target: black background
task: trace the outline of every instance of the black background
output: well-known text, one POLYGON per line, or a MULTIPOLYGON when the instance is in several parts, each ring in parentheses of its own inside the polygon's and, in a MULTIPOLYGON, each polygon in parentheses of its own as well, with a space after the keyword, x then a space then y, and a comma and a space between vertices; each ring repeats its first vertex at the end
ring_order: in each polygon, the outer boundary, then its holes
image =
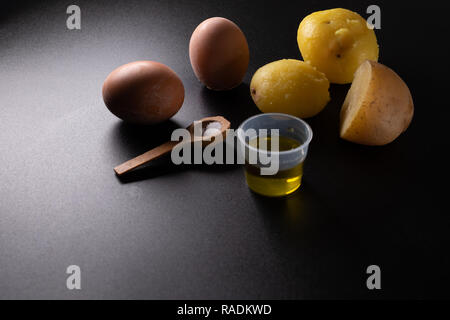
POLYGON ((0 298, 48 298, 227 299, 416 298, 449 298, 448 236, 450 220, 446 203, 448 187, 446 157, 448 142, 448 11, 444 2, 376 1, 150 1, 76 1, 82 12, 81 31, 70 31, 66 27, 68 1, 19 1, 2 6, 0 19, 0 298), (300 191, 284 199, 263 198, 248 191, 240 166, 175 167, 161 160, 121 181, 113 174, 113 167, 169 139, 172 130, 206 116, 223 115, 231 121, 233 128, 258 111, 250 98, 248 85, 254 72, 265 63, 284 58, 301 58, 296 41, 297 28, 303 17, 314 11, 343 6, 367 17, 366 7, 377 3, 382 9, 382 29, 376 31, 380 47, 380 61, 397 71, 409 85, 415 102, 415 117, 409 130, 393 143, 382 148, 369 148, 348 143, 338 138, 339 110, 349 86, 331 86, 332 101, 320 115, 308 121, 315 134, 305 170, 304 182, 300 191), (126 125, 109 113, 102 101, 101 88, 104 79, 115 67, 136 60, 155 60, 168 65, 179 74, 187 90, 184 106, 170 122, 152 128, 140 128, 126 125), (251 52, 251 59, 245 82, 233 91, 220 93, 208 91, 196 79, 189 64, 188 49, 190 34, 200 22, 211 16, 223 16, 236 22, 246 34, 251 52), (366 267, 372 264, 380 265, 382 272, 382 291, 369 291, 366 287, 366 267), (82 272, 82 291, 66 290, 66 267, 72 264, 80 265, 82 272))

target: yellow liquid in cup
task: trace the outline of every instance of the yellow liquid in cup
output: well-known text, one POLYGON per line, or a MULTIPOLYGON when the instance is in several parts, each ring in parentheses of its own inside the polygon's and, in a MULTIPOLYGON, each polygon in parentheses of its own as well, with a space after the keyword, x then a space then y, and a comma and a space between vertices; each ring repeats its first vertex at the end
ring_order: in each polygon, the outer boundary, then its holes
MULTIPOLYGON (((271 197, 278 197, 287 195, 292 193, 300 187, 303 173, 303 162, 290 169, 286 170, 280 170, 277 174, 270 176, 262 175, 259 167, 246 163, 245 168, 245 174, 247 183, 250 189, 259 194, 271 197)), ((297 141, 287 137, 279 136, 279 151, 286 151, 294 149, 302 145, 297 141)), ((263 150, 270 151, 272 137, 267 137, 261 138, 257 137, 249 141, 249 145, 259 149, 265 146, 260 146, 262 139, 266 140, 266 146, 263 150)))

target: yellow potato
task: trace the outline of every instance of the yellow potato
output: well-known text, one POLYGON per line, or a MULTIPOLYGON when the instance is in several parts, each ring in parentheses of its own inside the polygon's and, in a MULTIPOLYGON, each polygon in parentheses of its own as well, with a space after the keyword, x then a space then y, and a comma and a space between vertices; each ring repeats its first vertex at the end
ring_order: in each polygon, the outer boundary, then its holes
POLYGON ((360 64, 366 60, 378 61, 379 50, 375 33, 372 29, 368 28, 366 21, 358 14, 349 10, 340 8, 316 12, 304 18, 299 27, 298 31, 297 40, 299 48, 304 60, 314 66, 325 74, 331 83, 344 84, 352 82, 354 74, 360 64))
POLYGON ((325 75, 310 65, 302 61, 290 59, 285 59, 270 63, 257 70, 252 79, 250 86, 251 95, 255 103, 262 112, 270 113, 274 112, 290 114, 302 118, 306 118, 314 116, 320 112, 326 105, 330 99, 329 90, 329 82, 325 75))
POLYGON ((371 61, 366 61, 358 68, 352 85, 348 93, 341 110, 341 117, 340 134, 343 139, 359 144, 375 146, 385 145, 393 141, 408 128, 412 120, 414 111, 413 100, 409 89, 402 79, 391 69, 381 64, 371 61))

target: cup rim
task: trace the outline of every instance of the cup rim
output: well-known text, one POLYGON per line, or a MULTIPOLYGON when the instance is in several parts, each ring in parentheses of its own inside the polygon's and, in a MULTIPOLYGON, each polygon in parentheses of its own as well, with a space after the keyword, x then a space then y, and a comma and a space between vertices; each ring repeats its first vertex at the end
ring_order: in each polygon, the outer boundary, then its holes
POLYGON ((311 128, 307 122, 297 117, 288 114, 282 113, 261 113, 263 114, 258 114, 248 118, 242 122, 238 128, 238 132, 237 136, 240 143, 253 152, 258 152, 266 154, 270 154, 272 153, 282 155, 286 155, 299 152, 307 148, 312 140, 313 136, 313 132, 311 128), (249 145, 242 136, 243 129, 242 129, 245 124, 252 120, 256 118, 263 117, 267 117, 270 116, 279 116, 292 119, 297 121, 301 123, 302 125, 306 127, 308 135, 306 141, 299 146, 293 149, 284 151, 272 151, 262 150, 249 145))

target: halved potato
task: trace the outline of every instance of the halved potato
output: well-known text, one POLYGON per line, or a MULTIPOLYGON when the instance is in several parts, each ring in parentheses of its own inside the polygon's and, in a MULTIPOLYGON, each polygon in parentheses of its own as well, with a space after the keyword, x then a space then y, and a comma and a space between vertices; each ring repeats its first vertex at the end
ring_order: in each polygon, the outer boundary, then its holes
POLYGON ((389 144, 408 128, 412 120, 414 109, 413 100, 409 89, 403 80, 391 69, 383 65, 373 61, 365 61, 356 71, 354 80, 345 100, 341 110, 340 136, 344 139, 359 144, 374 146, 379 146, 389 144))

